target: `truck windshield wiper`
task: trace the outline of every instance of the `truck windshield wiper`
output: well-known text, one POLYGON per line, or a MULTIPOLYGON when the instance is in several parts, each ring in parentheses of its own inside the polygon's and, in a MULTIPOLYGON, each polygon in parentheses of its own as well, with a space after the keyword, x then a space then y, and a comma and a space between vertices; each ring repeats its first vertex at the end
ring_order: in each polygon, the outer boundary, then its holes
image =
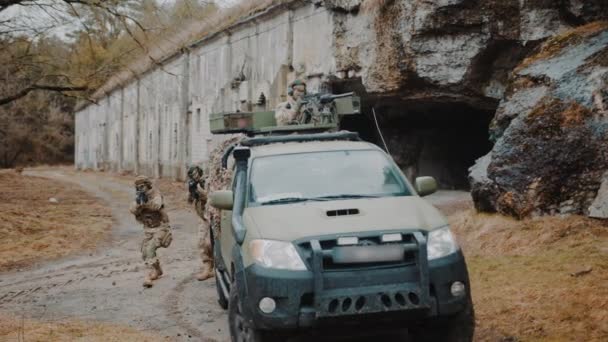
POLYGON ((271 200, 260 203, 262 205, 282 204, 289 203, 293 203, 309 201, 325 201, 328 199, 318 198, 314 198, 292 197, 284 197, 286 198, 281 198, 273 200, 271 200))
POLYGON ((339 195, 335 195, 321 196, 316 198, 319 199, 348 199, 367 198, 378 198, 381 196, 372 195, 352 194, 341 194, 339 195))

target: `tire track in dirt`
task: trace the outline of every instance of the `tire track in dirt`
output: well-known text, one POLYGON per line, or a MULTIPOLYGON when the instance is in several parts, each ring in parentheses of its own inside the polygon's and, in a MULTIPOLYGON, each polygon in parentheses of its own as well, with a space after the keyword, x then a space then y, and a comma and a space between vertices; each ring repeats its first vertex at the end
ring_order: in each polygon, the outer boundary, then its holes
POLYGON ((167 296, 165 304, 165 309, 169 317, 173 317, 176 323, 185 330, 189 338, 194 337, 202 339, 202 341, 211 341, 215 342, 215 340, 204 339, 201 332, 190 324, 183 316, 180 306, 180 297, 183 293, 187 285, 195 280, 193 274, 181 280, 169 295, 167 296))

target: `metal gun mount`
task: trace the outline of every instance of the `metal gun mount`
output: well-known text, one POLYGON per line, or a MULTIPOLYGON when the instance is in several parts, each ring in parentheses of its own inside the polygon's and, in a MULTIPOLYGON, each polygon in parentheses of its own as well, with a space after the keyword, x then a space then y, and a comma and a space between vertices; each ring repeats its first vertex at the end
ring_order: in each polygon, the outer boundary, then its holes
POLYGON ((337 105, 338 100, 343 99, 347 99, 346 104, 352 104, 352 101, 347 101, 354 96, 354 93, 348 93, 335 95, 329 94, 314 94, 305 96, 300 103, 300 114, 299 119, 296 124, 319 124, 324 125, 336 123, 338 122, 338 115, 346 115, 353 114, 354 108, 346 108, 337 105))
POLYGON ((281 126, 277 125, 274 111, 260 112, 239 112, 215 113, 210 115, 210 127, 213 134, 245 133, 249 135, 262 134, 290 133, 300 131, 330 131, 338 129, 339 116, 360 114, 360 98, 353 92, 341 94, 313 94, 305 96, 300 102, 299 112, 301 113, 293 124, 281 126))

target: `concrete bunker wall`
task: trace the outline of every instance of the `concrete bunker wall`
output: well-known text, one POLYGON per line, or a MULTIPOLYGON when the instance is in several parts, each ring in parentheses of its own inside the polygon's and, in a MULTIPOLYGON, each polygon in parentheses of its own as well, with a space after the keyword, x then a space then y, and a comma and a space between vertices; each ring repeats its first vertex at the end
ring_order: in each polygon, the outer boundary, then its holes
POLYGON ((80 169, 101 169, 119 171, 130 171, 157 177, 171 177, 183 180, 188 165, 205 163, 211 150, 227 137, 211 135, 209 127, 209 115, 215 112, 245 110, 271 110, 286 97, 287 84, 298 76, 307 76, 314 92, 320 87, 322 77, 333 72, 331 13, 325 8, 307 4, 300 4, 292 8, 276 9, 255 20, 246 21, 232 30, 189 47, 186 51, 171 58, 158 67, 138 77, 76 113, 76 167, 80 169), (310 35, 304 27, 313 27, 322 40, 310 35))

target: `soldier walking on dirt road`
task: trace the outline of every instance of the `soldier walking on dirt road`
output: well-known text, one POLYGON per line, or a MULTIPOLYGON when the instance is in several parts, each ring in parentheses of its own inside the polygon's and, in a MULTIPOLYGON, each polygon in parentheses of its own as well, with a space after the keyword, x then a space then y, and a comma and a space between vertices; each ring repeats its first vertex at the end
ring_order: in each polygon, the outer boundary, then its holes
POLYGON ((168 217, 164 208, 163 198, 159 190, 155 188, 149 178, 142 176, 138 176, 135 181, 136 199, 131 206, 130 211, 135 217, 137 221, 143 224, 145 236, 141 246, 142 256, 146 266, 150 271, 143 283, 143 287, 151 287, 154 280, 158 279, 163 273, 160 263, 156 253, 157 249, 162 247, 166 248, 172 243, 172 235, 168 217))
POLYGON ((189 190, 188 202, 194 205, 197 214, 203 221, 199 226, 199 245, 201 260, 202 262, 201 271, 197 276, 198 281, 203 281, 214 276, 214 268, 213 251, 209 224, 205 217, 204 213, 207 200, 207 196, 204 190, 205 183, 203 176, 203 170, 197 166, 191 166, 188 172, 188 192, 189 190))

